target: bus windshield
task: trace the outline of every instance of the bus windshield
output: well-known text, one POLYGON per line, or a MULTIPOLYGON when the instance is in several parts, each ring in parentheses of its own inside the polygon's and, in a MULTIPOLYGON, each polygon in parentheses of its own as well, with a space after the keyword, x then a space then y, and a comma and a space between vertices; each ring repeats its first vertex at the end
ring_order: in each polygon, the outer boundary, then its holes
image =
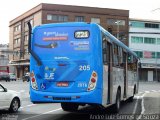
POLYGON ((90 29, 86 27, 49 27, 47 28, 43 28, 35 30, 33 37, 33 42, 35 42, 31 45, 33 45, 32 50, 35 51, 36 54, 44 60, 45 59, 49 59, 46 57, 55 57, 72 55, 73 56, 78 54, 79 55, 87 55, 91 53, 91 37, 90 29))

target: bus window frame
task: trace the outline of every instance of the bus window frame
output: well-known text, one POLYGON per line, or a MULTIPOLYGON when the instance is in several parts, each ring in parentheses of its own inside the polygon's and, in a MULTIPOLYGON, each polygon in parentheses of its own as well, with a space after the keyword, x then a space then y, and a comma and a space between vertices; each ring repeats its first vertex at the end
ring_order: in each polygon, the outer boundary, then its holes
POLYGON ((113 61, 113 65, 112 63, 113 67, 117 67, 119 68, 120 67, 119 62, 119 53, 118 48, 119 46, 115 43, 113 43, 112 46, 112 50, 113 54, 112 52, 113 56, 112 54, 113 59, 112 57, 113 61), (117 54, 116 56, 115 51, 117 54), (115 62, 116 57, 117 59, 115 62), (116 48, 116 51, 115 50, 116 48))

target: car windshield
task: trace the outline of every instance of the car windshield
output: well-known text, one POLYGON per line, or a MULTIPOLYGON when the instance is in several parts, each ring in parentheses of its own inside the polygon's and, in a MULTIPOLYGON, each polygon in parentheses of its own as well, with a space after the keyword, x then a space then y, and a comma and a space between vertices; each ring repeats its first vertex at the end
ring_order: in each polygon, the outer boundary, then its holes
POLYGON ((9 75, 16 75, 13 73, 9 73, 9 75))

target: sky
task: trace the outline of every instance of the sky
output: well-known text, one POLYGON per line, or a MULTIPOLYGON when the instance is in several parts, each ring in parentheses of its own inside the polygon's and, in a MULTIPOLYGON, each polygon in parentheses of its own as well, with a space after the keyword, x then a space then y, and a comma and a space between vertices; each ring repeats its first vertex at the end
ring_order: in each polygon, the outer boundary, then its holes
POLYGON ((25 12, 41 3, 61 4, 70 5, 88 6, 92 7, 109 8, 116 9, 120 9, 129 10, 129 17, 132 18, 146 19, 155 20, 159 20, 160 22, 160 0, 4 0, 4 1, 0 3, 0 44, 5 44, 9 43, 9 22, 18 16, 19 16, 25 12))

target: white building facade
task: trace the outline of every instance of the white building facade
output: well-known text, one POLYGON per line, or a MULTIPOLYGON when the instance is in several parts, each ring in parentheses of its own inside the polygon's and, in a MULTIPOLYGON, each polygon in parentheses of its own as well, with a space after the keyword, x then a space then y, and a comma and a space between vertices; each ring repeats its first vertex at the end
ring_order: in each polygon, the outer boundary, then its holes
POLYGON ((9 62, 9 57, 7 53, 3 52, 4 51, 8 51, 9 47, 9 45, 7 44, 0 44, 0 66, 7 66, 9 62))
POLYGON ((140 74, 140 80, 143 81, 160 81, 160 21, 146 20, 134 19, 130 19, 129 38, 129 47, 134 51, 135 51, 140 58, 142 65, 142 67, 139 72, 140 74))

